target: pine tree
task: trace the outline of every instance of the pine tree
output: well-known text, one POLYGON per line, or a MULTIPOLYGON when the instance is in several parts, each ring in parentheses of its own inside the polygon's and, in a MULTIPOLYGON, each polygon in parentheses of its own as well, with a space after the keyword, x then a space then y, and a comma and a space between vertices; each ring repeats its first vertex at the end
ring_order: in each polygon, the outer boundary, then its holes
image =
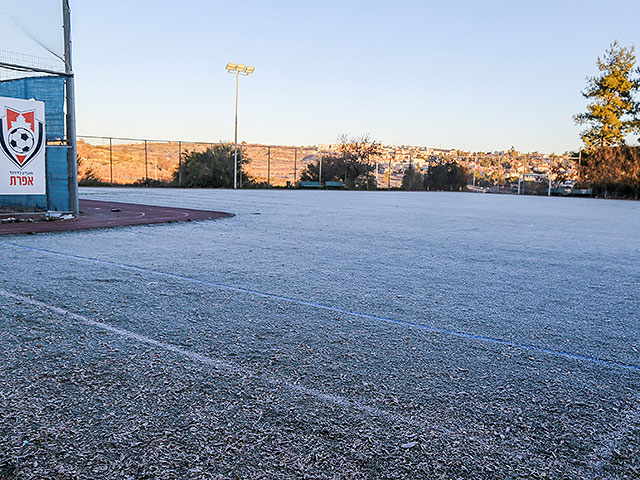
POLYGON ((579 114, 574 117, 576 123, 589 126, 581 135, 586 151, 593 151, 599 148, 624 145, 626 136, 631 133, 640 131, 640 121, 638 117, 640 110, 640 104, 634 99, 634 95, 640 88, 640 80, 633 75, 640 70, 634 70, 636 61, 635 50, 633 46, 629 48, 621 47, 617 41, 612 43, 602 58, 598 57, 597 65, 600 72, 599 76, 589 78, 587 88, 583 93, 584 97, 590 100, 586 113, 579 114))

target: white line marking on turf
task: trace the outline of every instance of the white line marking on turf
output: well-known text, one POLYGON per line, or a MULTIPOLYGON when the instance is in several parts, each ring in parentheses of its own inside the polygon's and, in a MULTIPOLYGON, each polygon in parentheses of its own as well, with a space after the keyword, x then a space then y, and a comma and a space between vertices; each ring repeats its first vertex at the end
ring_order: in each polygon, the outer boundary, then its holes
POLYGON ((542 346, 488 336, 445 328, 416 321, 396 319, 347 309, 282 295, 254 290, 171 273, 154 270, 150 268, 124 264, 112 261, 99 259, 16 244, 7 244, 16 248, 88 262, 96 264, 107 265, 147 274, 151 274, 173 279, 191 282, 241 294, 257 296, 263 298, 282 301, 370 320, 416 328, 434 333, 444 334, 470 340, 500 345, 506 347, 530 351, 613 367, 627 369, 640 372, 640 365, 622 362, 612 359, 595 357, 588 355, 553 349, 542 346))
MULTIPOLYGON (((35 306, 40 307, 73 319, 81 323, 116 335, 136 342, 153 346, 163 350, 175 353, 195 362, 201 363, 232 374, 256 379, 272 385, 290 390, 297 393, 348 409, 354 409, 376 417, 380 417, 395 423, 404 423, 433 430, 453 436, 460 436, 456 432, 409 417, 393 413, 389 411, 344 398, 344 397, 323 392, 319 390, 290 382, 282 378, 272 375, 258 373, 248 368, 238 366, 218 358, 208 356, 161 341, 84 316, 63 308, 41 302, 28 297, 10 292, 0 288, 0 295, 11 298, 35 306)), ((477 440, 472 436, 464 435, 466 440, 477 440)))

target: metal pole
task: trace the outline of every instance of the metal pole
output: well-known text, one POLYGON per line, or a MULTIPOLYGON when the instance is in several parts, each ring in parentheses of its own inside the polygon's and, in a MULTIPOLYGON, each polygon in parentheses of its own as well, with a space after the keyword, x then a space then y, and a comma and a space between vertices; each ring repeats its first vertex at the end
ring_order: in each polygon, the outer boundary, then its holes
POLYGON ((319 163, 319 177, 318 182, 322 187, 322 157, 319 153, 318 157, 319 163))
POLYGON ((240 154, 239 173, 240 173, 238 181, 239 183, 239 187, 242 188, 243 177, 242 176, 242 172, 243 154, 243 146, 241 143, 240 150, 240 154))
POLYGON ((271 154, 271 148, 272 147, 268 146, 268 178, 267 185, 270 186, 270 172, 271 154))
POLYGON ((518 195, 520 195, 521 187, 521 182, 522 176, 519 176, 518 183, 518 195))
POLYGON ((112 150, 112 138, 109 138, 109 149, 110 169, 110 184, 113 185, 113 169, 112 150))
POLYGON ((75 217, 79 217, 78 179, 77 170, 76 129, 75 104, 75 92, 73 72, 72 68, 71 21, 71 14, 68 0, 62 0, 64 41, 64 53, 66 80, 66 133, 68 150, 67 153, 68 175, 69 197, 69 206, 75 217))
MULTIPOLYGON (((50 210, 50 204, 51 206, 50 197, 50 183, 49 178, 45 178, 45 194, 46 198, 47 210, 50 210)), ((49 158, 48 160, 46 153, 45 156, 44 160, 45 166, 45 172, 47 172, 49 167, 49 158)))
POLYGON ((234 141, 235 145, 234 150, 234 173, 233 188, 236 189, 237 187, 237 140, 238 118, 238 99, 239 77, 239 72, 236 72, 236 89, 235 112, 235 126, 234 141))
POLYGON ((179 152, 179 160, 178 179, 178 185, 182 187, 182 141, 178 142, 179 152))
POLYGON ((294 148, 294 187, 297 181, 297 148, 294 148))
POLYGON ((148 180, 148 155, 147 140, 144 141, 145 147, 145 180, 149 181, 148 180))
POLYGON ((581 181, 581 162, 582 152, 580 149, 579 154, 578 171, 578 180, 581 181))
POLYGON ((548 178, 548 196, 551 196, 551 176, 549 173, 548 178))

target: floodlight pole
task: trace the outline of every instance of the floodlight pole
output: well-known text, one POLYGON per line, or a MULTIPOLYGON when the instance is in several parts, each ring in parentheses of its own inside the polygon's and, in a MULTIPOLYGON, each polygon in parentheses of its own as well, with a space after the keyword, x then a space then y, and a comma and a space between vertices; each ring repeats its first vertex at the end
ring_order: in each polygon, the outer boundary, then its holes
POLYGON ((77 169, 76 134, 75 99, 74 79, 72 65, 71 33, 70 28, 70 9, 68 0, 62 0, 63 18, 64 48, 66 95, 66 135, 68 148, 67 152, 69 195, 69 205, 75 217, 79 217, 79 209, 77 169))
POLYGON ((254 72, 255 68, 252 66, 248 66, 241 64, 228 63, 226 67, 227 71, 236 75, 236 89, 235 112, 235 120, 234 143, 234 173, 233 188, 237 189, 237 174, 238 170, 237 157, 237 145, 238 141, 237 137, 238 119, 238 102, 239 80, 239 75, 247 76, 254 72))
POLYGON ((239 72, 236 71, 236 88, 235 111, 235 122, 234 145, 235 143, 234 150, 234 175, 233 188, 236 189, 237 187, 237 141, 238 119, 238 100, 239 78, 239 72))

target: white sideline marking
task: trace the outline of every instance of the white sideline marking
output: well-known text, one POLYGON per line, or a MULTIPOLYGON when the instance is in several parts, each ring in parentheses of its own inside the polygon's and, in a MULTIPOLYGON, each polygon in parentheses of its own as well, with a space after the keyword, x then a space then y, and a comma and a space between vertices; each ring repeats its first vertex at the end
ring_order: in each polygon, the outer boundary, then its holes
POLYGON ((272 300, 277 300, 365 319, 416 328, 433 333, 442 334, 470 340, 495 344, 510 348, 514 348, 567 358, 573 360, 584 361, 606 366, 627 369, 640 372, 640 365, 636 364, 620 362, 613 359, 596 357, 584 354, 564 351, 533 344, 524 343, 514 340, 505 339, 440 327, 416 321, 396 319, 323 304, 312 301, 230 285, 210 281, 171 273, 154 270, 150 268, 124 264, 122 263, 60 252, 16 244, 8 244, 15 248, 68 258, 96 264, 112 266, 146 274, 151 274, 173 279, 191 282, 241 294, 250 295, 272 300))
MULTIPOLYGON (((124 338, 156 347, 163 350, 175 353, 195 362, 201 363, 238 376, 249 377, 311 397, 326 403, 330 403, 348 409, 353 409, 397 423, 404 423, 436 431, 458 437, 456 432, 409 417, 393 413, 389 411, 344 398, 344 397, 323 392, 319 390, 290 382, 283 378, 267 374, 260 374, 249 368, 237 366, 232 363, 217 358, 204 355, 124 329, 119 328, 103 322, 91 319, 63 308, 47 304, 28 297, 10 292, 0 288, 0 295, 18 300, 31 305, 45 308, 61 315, 69 317, 88 326, 103 330, 124 338)), ((466 440, 475 440, 475 437, 464 436, 466 440)))

